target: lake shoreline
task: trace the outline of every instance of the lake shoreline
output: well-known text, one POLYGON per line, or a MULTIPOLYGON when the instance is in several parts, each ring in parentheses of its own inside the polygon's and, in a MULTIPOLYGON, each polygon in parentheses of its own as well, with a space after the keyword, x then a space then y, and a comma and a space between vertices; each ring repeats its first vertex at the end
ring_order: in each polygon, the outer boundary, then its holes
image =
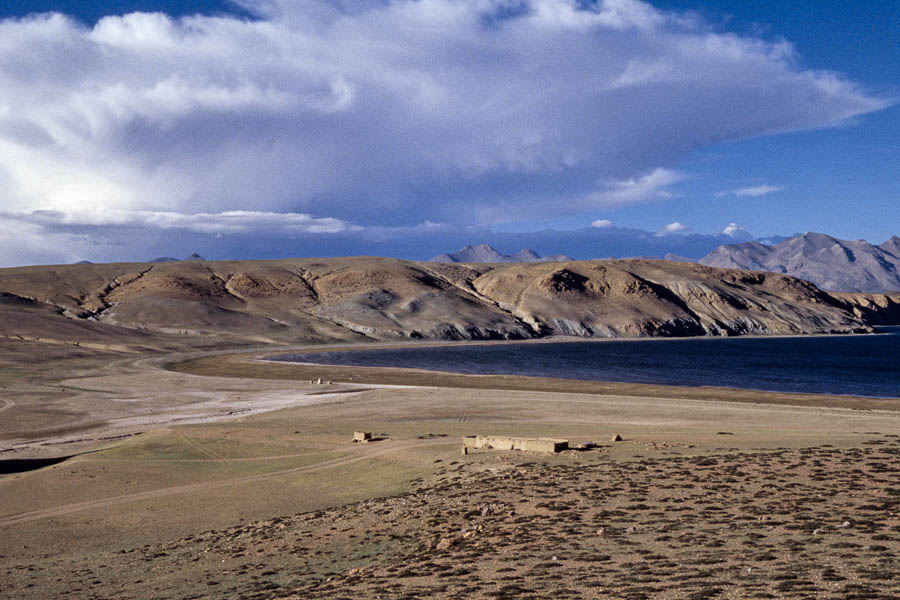
POLYGON ((846 409, 852 411, 900 411, 900 398, 872 398, 868 397, 772 392, 713 386, 683 386, 591 381, 506 375, 472 375, 411 369, 376 367, 353 367, 268 361, 264 360, 269 353, 258 352, 210 356, 201 356, 167 364, 167 369, 185 374, 231 378, 305 382, 321 379, 326 386, 328 382, 412 388, 435 388, 465 390, 529 392, 550 392, 560 394, 582 394, 611 397, 626 397, 732 403, 789 407, 846 409))
POLYGON ((636 348, 629 343, 636 341, 662 341, 658 339, 598 340, 575 338, 542 340, 543 344, 520 342, 417 344, 359 345, 268 354, 257 359, 263 362, 301 365, 307 368, 336 367, 379 369, 402 369, 409 372, 481 377, 487 376, 532 377, 567 380, 671 386, 676 388, 715 387, 743 389, 748 391, 830 395, 841 397, 898 398, 900 386, 888 373, 890 365, 879 363, 896 350, 899 328, 892 329, 874 338, 869 334, 857 336, 760 336, 733 338, 665 338, 677 347, 649 345, 636 348), (872 376, 848 375, 847 370, 859 369, 864 364, 872 376), (551 351, 546 344, 556 344, 551 351), (832 340, 849 340, 847 344, 832 340))

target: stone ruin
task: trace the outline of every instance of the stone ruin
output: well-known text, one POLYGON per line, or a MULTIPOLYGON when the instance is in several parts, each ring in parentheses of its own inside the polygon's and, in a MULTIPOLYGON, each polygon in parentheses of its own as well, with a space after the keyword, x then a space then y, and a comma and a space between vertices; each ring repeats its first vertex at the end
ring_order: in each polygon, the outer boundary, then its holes
POLYGON ((569 449, 568 440, 549 438, 532 438, 501 436, 484 436, 476 435, 463 437, 462 442, 463 454, 467 454, 470 449, 492 449, 509 451, 514 450, 548 453, 556 453, 569 449))

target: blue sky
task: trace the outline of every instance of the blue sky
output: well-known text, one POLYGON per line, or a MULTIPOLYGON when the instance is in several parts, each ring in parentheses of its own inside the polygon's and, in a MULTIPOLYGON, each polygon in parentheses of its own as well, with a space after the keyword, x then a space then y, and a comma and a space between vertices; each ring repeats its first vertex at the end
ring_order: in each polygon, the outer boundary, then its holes
POLYGON ((698 257, 719 243, 812 230, 879 243, 900 232, 900 105, 900 3, 881 0, 858 3, 829 0, 786 3, 773 1, 612 0, 590 3, 573 0, 414 0, 354 2, 259 0, 204 2, 11 1, 0 7, 0 230, 0 265, 141 259, 198 252, 210 258, 265 258, 308 255, 375 254, 421 259, 470 243, 491 242, 507 253, 529 245, 544 254, 562 252, 579 258, 676 253, 698 257))

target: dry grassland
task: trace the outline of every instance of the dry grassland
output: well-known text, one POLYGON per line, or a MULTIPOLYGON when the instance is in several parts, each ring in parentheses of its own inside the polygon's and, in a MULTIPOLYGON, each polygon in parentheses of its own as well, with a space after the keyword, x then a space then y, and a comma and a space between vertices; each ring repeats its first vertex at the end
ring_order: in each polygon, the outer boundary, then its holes
POLYGON ((160 358, 86 354, 53 368, 40 362, 0 365, 0 462, 8 473, 0 477, 0 598, 662 598, 896 598, 900 593, 900 401, 766 394, 740 391, 612 384, 261 364, 254 354, 200 358, 162 370, 160 358), (556 437, 601 443, 597 449, 553 456, 487 452, 460 456, 460 436, 474 433, 556 437), (380 442, 349 443, 353 430, 372 431, 380 442), (345 383, 318 385, 305 381, 320 376, 345 383), (609 442, 616 432, 626 440, 609 442))

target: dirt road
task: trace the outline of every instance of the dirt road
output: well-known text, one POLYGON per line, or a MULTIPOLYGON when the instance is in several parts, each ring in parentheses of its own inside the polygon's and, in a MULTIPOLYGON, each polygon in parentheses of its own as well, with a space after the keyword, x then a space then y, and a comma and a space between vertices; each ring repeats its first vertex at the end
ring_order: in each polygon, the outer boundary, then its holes
POLYGON ((426 446, 454 445, 458 442, 439 439, 433 440, 394 444, 389 441, 357 447, 352 456, 346 456, 296 468, 237 478, 177 486, 98 499, 0 518, 0 526, 8 526, 46 519, 78 512, 135 501, 146 500, 173 495, 202 491, 239 484, 250 483, 295 474, 315 472, 347 465, 367 460, 384 454, 426 446))

